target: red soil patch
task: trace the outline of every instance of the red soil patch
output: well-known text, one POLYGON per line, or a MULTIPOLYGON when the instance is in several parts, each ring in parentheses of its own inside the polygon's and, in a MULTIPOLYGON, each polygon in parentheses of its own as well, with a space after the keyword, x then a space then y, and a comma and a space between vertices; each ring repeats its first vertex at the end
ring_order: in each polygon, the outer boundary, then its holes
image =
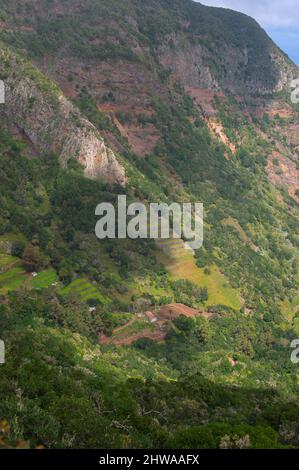
POLYGON ((266 107, 265 111, 267 115, 271 117, 275 117, 277 115, 282 118, 285 119, 292 118, 294 114, 292 107, 284 102, 278 101, 273 101, 266 107))
MULTIPOLYGON (((237 154, 236 153, 236 147, 229 139, 225 133, 225 131, 223 125, 219 122, 215 120, 211 119, 207 119, 206 121, 208 126, 210 129, 214 134, 226 147, 230 149, 233 155, 237 154)), ((226 158, 229 159, 227 152, 226 153, 226 158)))
POLYGON ((200 315, 199 311, 189 307, 182 304, 169 304, 164 307, 158 312, 156 316, 160 319, 169 320, 173 320, 177 318, 181 315, 183 315, 190 318, 193 318, 200 315))
MULTIPOLYGON (((201 316, 208 319, 214 315, 208 312, 200 312, 197 310, 181 304, 170 304, 161 308, 159 312, 155 313, 147 311, 145 316, 150 320, 156 318, 155 322, 150 323, 156 327, 152 330, 145 328, 144 330, 137 333, 126 334, 115 337, 114 336, 108 337, 103 334, 99 335, 99 343, 103 345, 108 345, 112 344, 116 346, 126 346, 130 345, 141 338, 148 338, 158 342, 164 340, 168 330, 167 326, 169 321, 175 320, 177 318, 182 315, 191 318, 201 316)), ((126 324, 114 330, 113 334, 120 332, 136 321, 135 317, 126 324)))
POLYGON ((173 320, 177 318, 181 315, 183 315, 190 318, 194 318, 200 316, 209 319, 213 314, 209 312, 201 312, 197 310, 180 303, 173 303, 175 304, 170 304, 163 307, 161 309, 155 316, 160 320, 173 320))

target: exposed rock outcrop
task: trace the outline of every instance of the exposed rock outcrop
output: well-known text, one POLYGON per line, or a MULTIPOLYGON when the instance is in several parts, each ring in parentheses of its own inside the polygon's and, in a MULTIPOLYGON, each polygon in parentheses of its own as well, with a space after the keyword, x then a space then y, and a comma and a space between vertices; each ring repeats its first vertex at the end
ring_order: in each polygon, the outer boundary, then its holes
POLYGON ((5 78, 6 102, 1 111, 5 117, 26 135, 38 152, 58 154, 62 167, 72 158, 76 158, 83 166, 85 175, 92 179, 100 179, 113 183, 126 184, 125 171, 113 152, 105 144, 103 139, 93 124, 88 121, 70 101, 65 98, 60 89, 44 76, 39 71, 17 56, 5 47, 1 47, 0 56, 0 72, 5 78))

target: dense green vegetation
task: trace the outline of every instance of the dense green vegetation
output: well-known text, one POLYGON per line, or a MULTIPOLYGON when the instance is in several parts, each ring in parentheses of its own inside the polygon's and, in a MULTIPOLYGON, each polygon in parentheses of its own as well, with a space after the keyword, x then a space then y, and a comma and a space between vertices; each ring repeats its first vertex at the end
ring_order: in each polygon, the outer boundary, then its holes
MULTIPOLYGON (((9 294, 8 304, 1 306, 1 334, 5 339, 8 350, 8 363, 1 368, 1 389, 7 398, 1 405, 1 415, 10 421, 10 439, 15 442, 21 439, 29 440, 33 446, 41 444, 52 447, 144 447, 237 446, 274 447, 296 445, 296 371, 290 362, 288 345, 294 336, 291 325, 287 324, 275 300, 286 295, 292 298, 292 284, 282 284, 284 266, 292 260, 271 250, 274 265, 272 272, 265 245, 263 257, 244 244, 237 230, 220 224, 224 214, 234 216, 246 227, 247 212, 239 210, 239 199, 231 188, 226 192, 221 183, 221 173, 229 165, 240 178, 249 171, 219 158, 212 160, 216 144, 209 140, 207 132, 190 126, 183 112, 162 117, 162 110, 158 110, 156 119, 171 119, 171 127, 179 129, 182 125, 189 138, 189 146, 184 149, 185 155, 199 159, 191 145, 192 137, 198 153, 201 145, 208 151, 211 165, 217 165, 218 175, 206 165, 204 176, 197 174, 197 180, 176 160, 175 134, 163 145, 192 192, 204 197, 202 187, 209 178, 215 181, 214 196, 217 201, 217 212, 207 197, 210 234, 203 250, 198 252, 198 264, 207 267, 214 262, 227 273, 232 282, 240 285, 247 304, 255 313, 253 317, 219 306, 209 306, 217 314, 211 321, 181 319, 174 323, 163 344, 140 338, 132 348, 115 351, 113 346, 96 346, 98 332, 111 333, 115 327, 128 321, 126 312, 136 303, 147 305, 173 301, 200 306, 209 305, 209 291, 186 281, 171 281, 164 269, 150 254, 155 249, 151 243, 126 241, 97 243, 91 234, 95 223, 93 209, 100 200, 114 200, 115 196, 105 185, 83 179, 79 166, 72 165, 66 170, 60 169, 54 156, 28 159, 23 155, 23 145, 1 132, 1 168, 2 240, 10 240, 13 256, 2 254, 1 264, 13 276, 13 269, 36 269, 40 273, 28 283, 23 284, 24 291, 9 294), (136 276, 151 279, 149 290, 130 297, 128 289, 136 276), (244 263, 231 262, 235 256, 244 257, 244 263), (16 415, 16 399, 24 403, 16 415), (67 410, 75 407, 77 411, 71 418, 67 410), (21 392, 21 398, 13 391, 14 383, 21 392), (271 282, 263 282, 264 276, 272 276, 271 282), (252 403, 256 403, 256 410, 253 415, 252 403), (227 253, 227 262, 223 258, 222 253, 227 253)), ((268 211, 263 218, 259 203, 259 221, 267 231, 268 211)), ((243 207, 250 202, 243 187, 243 207)), ((272 202, 272 210, 285 217, 272 202)), ((260 246, 261 238, 253 239, 260 246)), ((270 229, 266 238, 271 242, 270 229)), ((292 224, 290 217, 283 221, 292 224)), ((129 185, 128 196, 133 191, 129 185)))
MULTIPOLYGON (((240 65, 234 77, 237 88, 256 80, 262 93, 276 84, 277 70, 269 57, 274 45, 254 21, 243 16, 194 4, 186 0, 121 1, 117 0, 84 1, 75 15, 70 0, 61 3, 69 14, 53 13, 51 0, 21 2, 2 0, 1 21, 22 26, 20 31, 5 27, 0 34, 1 40, 40 63, 63 52, 68 58, 93 64, 123 61, 137 68, 142 63, 168 91, 161 96, 152 92, 145 98, 153 112, 132 117, 129 111, 117 111, 117 117, 122 126, 134 121, 142 128, 148 124, 154 127, 160 137, 153 150, 144 157, 137 156, 110 116, 99 110, 98 103, 115 104, 117 99, 111 90, 97 101, 90 83, 75 87, 78 93, 73 99, 80 110, 97 128, 113 137, 122 149, 119 158, 125 167, 128 179, 126 188, 86 179, 81 166, 71 158, 66 168, 61 168, 56 155, 37 154, 10 133, 12 123, 2 120, 0 134, 0 335, 6 346, 6 364, 0 367, 0 431, 11 446, 25 440, 30 447, 137 448, 284 448, 299 447, 298 409, 298 369, 290 360, 290 343, 298 334, 298 206, 285 189, 274 187, 269 181, 266 168, 273 151, 282 140, 276 125, 287 126, 298 121, 298 109, 289 120, 257 114, 255 107, 265 108, 271 97, 245 96, 242 103, 229 93, 213 102, 226 135, 236 148, 235 155, 210 131, 204 116, 178 83, 168 82, 169 72, 158 63, 157 52, 175 31, 187 34, 188 40, 203 47, 205 60, 225 88, 228 64, 223 62, 220 44, 228 43, 239 52, 247 47, 248 66, 240 65), (203 201, 205 208, 205 237, 203 247, 187 258, 166 255, 152 240, 97 240, 94 233, 96 205, 102 201, 116 203, 117 194, 126 194, 129 201, 203 201), (146 310, 158 311, 163 305, 176 302, 198 309, 204 315, 195 318, 179 317, 166 323, 162 342, 140 336, 131 346, 114 346, 113 341, 99 344, 99 335, 117 341, 119 331, 132 334, 156 328, 143 316, 146 310), (49 12, 46 18, 38 7, 49 12)), ((23 73, 36 81, 44 93, 59 89, 24 61, 23 73)), ((66 79, 72 85, 75 72, 67 70, 66 79)), ((12 66, 8 59, 3 68, 12 66)))
POLYGON ((1 373, 0 385, 6 399, 1 401, 1 414, 9 419, 11 428, 10 438, 13 443, 25 437, 34 446, 42 444, 48 447, 184 447, 224 447, 227 440, 244 440, 244 444, 236 443, 236 447, 276 448, 287 445, 298 445, 296 434, 298 409, 291 383, 291 374, 281 393, 274 385, 281 373, 291 372, 285 348, 278 345, 282 338, 277 330, 274 338, 260 323, 260 332, 255 331, 257 323, 252 320, 228 315, 215 320, 209 325, 205 320, 194 322, 186 319, 176 322, 176 329, 167 339, 163 347, 147 341, 139 341, 129 354, 124 350, 115 351, 110 347, 105 351, 96 346, 92 332, 101 316, 90 317, 85 306, 73 303, 61 303, 52 291, 28 296, 25 291, 10 296, 9 304, 1 307, 0 326, 6 340, 8 360, 1 373), (178 381, 170 370, 186 368, 178 381), (230 349, 236 363, 235 370, 226 357, 230 349), (259 357, 254 361, 249 357, 254 354, 259 357), (208 370, 210 379, 203 378, 208 370), (283 430, 283 440, 277 433, 283 430))

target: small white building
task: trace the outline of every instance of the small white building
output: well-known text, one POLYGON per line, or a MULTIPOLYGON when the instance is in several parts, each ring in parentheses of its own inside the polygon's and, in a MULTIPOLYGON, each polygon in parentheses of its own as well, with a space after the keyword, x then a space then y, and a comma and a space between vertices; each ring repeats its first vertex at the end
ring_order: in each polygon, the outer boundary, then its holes
POLYGON ((157 321, 157 319, 154 314, 150 311, 146 311, 145 314, 148 320, 152 323, 158 322, 157 321))

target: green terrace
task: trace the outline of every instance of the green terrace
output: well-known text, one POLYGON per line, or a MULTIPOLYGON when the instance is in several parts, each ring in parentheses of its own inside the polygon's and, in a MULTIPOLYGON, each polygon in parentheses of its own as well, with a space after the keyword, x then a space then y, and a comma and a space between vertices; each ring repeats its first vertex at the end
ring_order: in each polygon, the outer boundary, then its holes
POLYGON ((36 289, 41 289, 49 287, 52 285, 57 285, 58 283, 58 278, 57 274, 53 269, 49 269, 41 272, 31 279, 30 283, 31 287, 35 288, 36 289))
POLYGON ((80 278, 73 281, 67 286, 62 288, 57 274, 54 269, 49 269, 36 273, 33 277, 32 273, 27 273, 22 265, 22 260, 16 257, 6 254, 0 253, 0 294, 5 295, 10 291, 16 290, 22 286, 38 290, 50 287, 58 287, 61 295, 65 296, 72 293, 76 294, 81 300, 86 302, 91 301, 105 305, 110 301, 100 293, 97 288, 86 279, 80 278))
POLYGON ((0 293, 5 294, 10 291, 14 290, 20 287, 26 281, 28 277, 21 265, 21 260, 15 257, 5 254, 0 254, 0 293))
POLYGON ((54 284, 58 283, 58 277, 56 273, 53 269, 49 269, 36 274, 34 277, 29 273, 24 270, 21 259, 7 254, 0 254, 0 294, 6 294, 10 291, 12 291, 24 286, 30 287, 34 289, 38 289, 47 288, 54 284))
POLYGON ((94 285, 93 285, 87 280, 83 278, 78 278, 70 283, 69 285, 60 290, 60 294, 64 296, 71 294, 76 294, 80 299, 80 300, 88 302, 89 301, 95 301, 100 304, 105 305, 109 303, 109 299, 103 296, 94 285))

